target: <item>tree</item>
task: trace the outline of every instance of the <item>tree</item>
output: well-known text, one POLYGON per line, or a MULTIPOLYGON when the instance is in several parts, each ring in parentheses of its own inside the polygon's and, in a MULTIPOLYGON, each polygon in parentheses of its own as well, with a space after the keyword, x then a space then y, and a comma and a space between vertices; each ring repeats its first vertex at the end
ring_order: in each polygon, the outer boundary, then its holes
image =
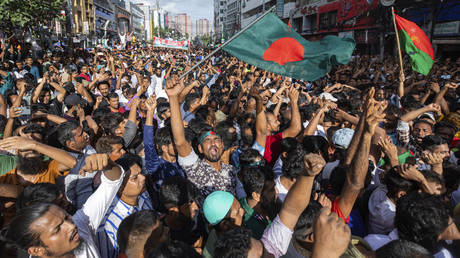
POLYGON ((65 9, 66 0, 0 0, 0 29, 10 34, 12 34, 16 28, 28 28, 43 24, 47 24, 59 16, 60 10, 65 9))

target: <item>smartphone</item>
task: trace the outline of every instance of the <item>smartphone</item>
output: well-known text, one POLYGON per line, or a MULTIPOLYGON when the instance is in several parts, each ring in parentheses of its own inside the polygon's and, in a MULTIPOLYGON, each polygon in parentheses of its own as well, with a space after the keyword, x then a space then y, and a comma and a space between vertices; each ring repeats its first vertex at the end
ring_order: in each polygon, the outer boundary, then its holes
POLYGON ((31 115, 31 112, 30 107, 18 107, 16 108, 21 110, 21 111, 19 115, 21 116, 30 115, 31 115))

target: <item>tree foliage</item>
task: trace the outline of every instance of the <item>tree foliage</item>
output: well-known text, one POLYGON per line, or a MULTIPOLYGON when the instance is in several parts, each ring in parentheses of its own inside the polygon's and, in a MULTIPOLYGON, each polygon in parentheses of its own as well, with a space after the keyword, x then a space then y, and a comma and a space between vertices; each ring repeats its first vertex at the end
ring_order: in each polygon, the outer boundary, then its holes
POLYGON ((23 27, 32 27, 41 24, 46 24, 59 16, 60 12, 65 6, 66 0, 0 0, 0 29, 11 32, 14 28, 23 27))

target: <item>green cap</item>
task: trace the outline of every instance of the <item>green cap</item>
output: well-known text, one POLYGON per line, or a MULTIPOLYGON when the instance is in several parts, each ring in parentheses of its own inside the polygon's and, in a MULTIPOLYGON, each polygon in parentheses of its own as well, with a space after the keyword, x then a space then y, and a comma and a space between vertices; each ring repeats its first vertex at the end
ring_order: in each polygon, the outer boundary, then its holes
POLYGON ((215 225, 221 222, 225 217, 230 209, 232 205, 234 200, 234 196, 228 192, 222 191, 216 191, 207 196, 204 202, 203 208, 205 217, 211 225, 215 225))

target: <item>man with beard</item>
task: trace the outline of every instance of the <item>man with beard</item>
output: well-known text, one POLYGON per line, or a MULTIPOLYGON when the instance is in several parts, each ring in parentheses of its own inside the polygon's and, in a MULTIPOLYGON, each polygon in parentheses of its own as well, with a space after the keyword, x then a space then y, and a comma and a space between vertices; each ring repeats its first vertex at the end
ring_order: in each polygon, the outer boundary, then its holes
POLYGON ((264 231, 271 223, 271 222, 279 211, 280 206, 277 201, 277 194, 275 188, 275 181, 274 183, 275 176, 272 169, 260 166, 254 167, 245 167, 240 171, 241 175, 240 177, 247 196, 247 197, 239 200, 241 206, 245 212, 243 219, 243 226, 251 230, 254 238, 258 240, 262 237, 264 231))
POLYGON ((442 176, 443 170, 443 162, 447 162, 450 157, 450 152, 448 144, 441 136, 431 135, 427 135, 429 136, 424 137, 421 143, 423 150, 418 161, 420 170, 432 170, 436 172, 442 176))
POLYGON ((164 222, 170 229, 169 234, 171 240, 181 241, 189 245, 194 247, 197 252, 201 254, 205 239, 207 238, 206 222, 203 216, 199 211, 198 203, 200 203, 201 195, 199 190, 193 183, 186 179, 178 176, 166 179, 161 186, 159 199, 166 211, 164 222))
POLYGON ((34 204, 19 211, 17 215, 9 225, 1 230, 1 235, 3 239, 17 247, 19 249, 26 252, 31 256, 42 257, 59 257, 92 258, 100 257, 99 252, 96 246, 96 239, 95 232, 98 226, 103 219, 106 211, 114 197, 122 182, 123 169, 111 162, 106 154, 95 154, 86 158, 85 166, 81 169, 80 173, 90 172, 100 170, 104 171, 101 177, 101 183, 97 190, 88 200, 82 209, 78 210, 72 217, 61 208, 53 204, 45 203, 34 204))
POLYGON ((198 151, 203 155, 203 159, 200 159, 193 149, 190 142, 185 139, 184 127, 180 112, 179 96, 184 88, 183 79, 179 82, 173 79, 166 81, 166 91, 170 99, 171 119, 171 124, 174 141, 179 156, 178 161, 186 173, 188 179, 199 188, 205 197, 215 190, 227 191, 235 195, 236 179, 236 173, 233 166, 226 164, 221 161, 221 157, 224 149, 221 137, 212 130, 208 130, 200 133, 198 140, 198 151))
MULTIPOLYGON (((55 183, 58 177, 67 174, 70 169, 76 165, 76 159, 72 156, 63 150, 51 147, 40 142, 42 138, 41 134, 37 132, 29 130, 30 125, 22 130, 22 136, 11 137, 0 141, 0 150, 17 150, 18 157, 16 166, 9 172, 0 176, 0 185, 5 184, 10 186, 16 186, 19 190, 28 185, 38 183, 55 183), (32 140, 33 137, 37 140, 32 140)), ((14 208, 11 203, 6 203, 5 206, 8 206, 8 211, 4 213, 5 222, 9 221, 15 214, 14 208)))
POLYGON ((127 154, 115 162, 125 170, 125 173, 122 183, 119 190, 107 212, 105 218, 99 226, 97 232, 97 244, 102 258, 117 257, 119 253, 119 248, 117 240, 117 234, 118 228, 123 219, 135 212, 142 210, 151 210, 153 209, 151 200, 146 189, 145 182, 146 178, 142 173, 142 161, 139 156, 132 154, 127 154))

